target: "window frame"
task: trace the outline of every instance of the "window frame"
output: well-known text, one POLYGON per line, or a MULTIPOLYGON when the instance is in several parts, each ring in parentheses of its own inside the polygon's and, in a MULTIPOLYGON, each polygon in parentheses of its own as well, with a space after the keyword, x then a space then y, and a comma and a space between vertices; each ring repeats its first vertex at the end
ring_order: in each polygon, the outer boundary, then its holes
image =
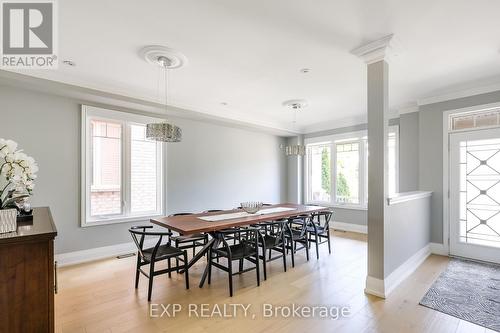
POLYGON ((131 214, 131 125, 144 125, 148 123, 162 121, 162 119, 129 113, 83 105, 81 107, 81 223, 81 227, 88 227, 111 224, 144 221, 149 221, 149 219, 156 217, 164 216, 166 209, 165 205, 166 187, 166 147, 160 143, 157 143, 157 210, 135 214, 131 214), (121 139, 121 178, 120 182, 121 208, 121 214, 111 215, 104 217, 92 217, 90 211, 90 201, 92 177, 92 166, 90 124, 91 120, 98 120, 109 121, 121 124, 122 128, 121 139))
MULTIPOLYGON (((320 145, 330 145, 331 186, 330 201, 325 201, 311 200, 311 189, 310 178, 312 174, 309 155, 306 155, 304 169, 305 167, 305 200, 306 204, 326 205, 330 207, 357 210, 367 210, 368 202, 367 198, 368 176, 368 151, 367 130, 360 130, 362 131, 349 132, 319 137, 305 139, 306 151, 309 146, 320 145), (359 143, 359 193, 359 204, 345 203, 341 203, 337 202, 337 144, 345 143, 354 142, 359 143)), ((389 125, 389 133, 395 133, 396 144, 395 145, 395 181, 396 193, 399 189, 399 125, 389 125)))

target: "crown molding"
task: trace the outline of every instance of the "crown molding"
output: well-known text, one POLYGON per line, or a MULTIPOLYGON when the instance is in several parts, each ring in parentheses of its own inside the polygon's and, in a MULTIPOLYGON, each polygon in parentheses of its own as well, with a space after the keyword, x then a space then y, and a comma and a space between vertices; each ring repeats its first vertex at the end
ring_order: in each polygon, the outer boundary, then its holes
POLYGON ((148 100, 117 94, 105 92, 101 90, 92 89, 22 74, 10 71, 0 70, 0 85, 44 93, 57 96, 74 99, 79 103, 116 110, 134 113, 138 113, 156 117, 160 116, 165 117, 175 117, 179 118, 206 122, 238 128, 263 132, 279 136, 290 136, 301 134, 299 131, 292 129, 275 122, 263 121, 233 114, 220 112, 216 115, 210 114, 208 111, 200 110, 195 111, 187 107, 169 105, 168 113, 166 115, 164 104, 159 103, 148 100))
POLYGON ((388 53, 388 49, 390 49, 390 43, 394 34, 390 34, 379 39, 360 46, 352 50, 351 53, 364 60, 366 64, 371 64, 382 60, 386 60, 388 53))
POLYGON ((395 107, 394 109, 396 112, 394 113, 398 115, 412 113, 420 111, 419 110, 419 105, 416 103, 418 102, 413 102, 409 103, 395 107))
POLYGON ((500 91, 500 83, 495 83, 493 84, 480 86, 478 87, 459 90, 438 95, 427 97, 422 98, 417 100, 417 105, 421 106, 431 104, 452 100, 462 98, 498 91, 500 91))
POLYGON ((352 117, 348 117, 340 119, 324 122, 317 123, 302 127, 300 131, 304 134, 309 134, 329 130, 340 128, 355 126, 365 124, 367 123, 367 114, 352 117))

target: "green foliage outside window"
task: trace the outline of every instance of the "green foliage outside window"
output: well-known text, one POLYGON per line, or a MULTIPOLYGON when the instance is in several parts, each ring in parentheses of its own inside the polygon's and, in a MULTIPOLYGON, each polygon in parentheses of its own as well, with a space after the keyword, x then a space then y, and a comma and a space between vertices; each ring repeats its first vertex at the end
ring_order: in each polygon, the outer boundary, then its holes
POLYGON ((323 148, 322 152, 321 161, 321 170, 322 168, 321 181, 322 188, 326 193, 330 193, 331 189, 331 183, 330 162, 330 157, 327 148, 323 148))

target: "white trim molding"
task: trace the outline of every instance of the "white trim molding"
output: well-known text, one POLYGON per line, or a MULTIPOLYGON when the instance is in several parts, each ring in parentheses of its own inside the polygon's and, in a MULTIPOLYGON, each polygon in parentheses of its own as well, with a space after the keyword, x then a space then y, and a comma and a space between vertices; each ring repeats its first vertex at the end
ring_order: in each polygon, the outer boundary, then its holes
POLYGON ((391 273, 383 280, 368 276, 367 275, 365 293, 377 296, 383 298, 387 298, 392 291, 404 280, 414 272, 426 259, 431 253, 430 243, 418 251, 402 264, 391 273))
MULTIPOLYGON (((442 220, 443 228, 443 253, 449 254, 450 232, 449 234, 450 223, 449 219, 450 213, 450 202, 449 198, 450 194, 450 164, 449 160, 450 150, 450 140, 449 136, 451 132, 450 125, 450 116, 459 113, 479 112, 485 110, 492 109, 500 107, 500 103, 489 103, 491 104, 486 104, 451 110, 443 112, 443 129, 442 133, 443 137, 443 144, 442 148, 443 156, 443 185, 442 183, 443 191, 443 222, 442 220)), ((481 130, 482 128, 477 129, 481 130)))
POLYGON ((388 205, 392 205, 404 202, 420 199, 428 197, 431 197, 433 192, 431 191, 412 191, 410 192, 406 192, 396 193, 391 197, 387 198, 388 205))
MULTIPOLYGON (((114 257, 125 254, 136 253, 137 249, 135 243, 131 242, 127 243, 123 243, 109 246, 100 247, 89 249, 58 254, 55 255, 55 261, 57 261, 59 267, 74 265, 114 257)), ((146 248, 154 246, 157 240, 145 241, 144 247, 146 248)))
POLYGON ((367 64, 371 64, 383 60, 387 57, 387 51, 390 47, 390 43, 393 36, 393 34, 390 34, 379 39, 360 46, 352 50, 351 53, 352 54, 359 57, 364 60, 367 64))
POLYGON ((351 223, 341 222, 335 221, 331 223, 331 225, 330 229, 338 230, 343 231, 352 232, 356 233, 367 234, 367 225, 363 225, 351 223))
POLYGON ((424 105, 437 103, 457 99, 469 97, 484 94, 491 93, 496 91, 500 91, 500 83, 493 83, 493 84, 477 86, 473 88, 455 90, 450 92, 423 98, 417 100, 417 105, 424 105))
POLYGON ((449 256, 449 253, 447 248, 444 244, 436 243, 431 243, 429 244, 431 253, 437 255, 445 256, 449 256))

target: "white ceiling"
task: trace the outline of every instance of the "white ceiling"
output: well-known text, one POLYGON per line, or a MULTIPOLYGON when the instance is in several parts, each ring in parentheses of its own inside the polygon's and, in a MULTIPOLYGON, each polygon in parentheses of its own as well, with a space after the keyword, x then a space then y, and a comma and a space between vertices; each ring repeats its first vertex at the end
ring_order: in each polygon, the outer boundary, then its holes
POLYGON ((313 1, 295 0, 158 0, 154 1, 120 0, 59 0, 59 58, 76 61, 77 67, 60 65, 58 70, 24 71, 29 75, 152 101, 158 101, 158 70, 138 57, 140 47, 152 44, 169 46, 183 53, 189 60, 188 66, 171 72, 169 96, 172 105, 212 115, 284 129, 308 131, 345 124, 346 119, 364 119, 366 111, 366 67, 362 61, 351 54, 350 49, 393 32, 395 56, 390 64, 390 105, 393 109, 424 98, 461 89, 500 83, 500 2, 496 0, 421 0, 417 1, 387 0, 317 0, 313 1), (293 113, 280 105, 285 99, 306 98, 310 106, 300 113, 296 124, 292 123, 293 113), (312 68, 309 74, 299 73, 300 68, 312 68))

